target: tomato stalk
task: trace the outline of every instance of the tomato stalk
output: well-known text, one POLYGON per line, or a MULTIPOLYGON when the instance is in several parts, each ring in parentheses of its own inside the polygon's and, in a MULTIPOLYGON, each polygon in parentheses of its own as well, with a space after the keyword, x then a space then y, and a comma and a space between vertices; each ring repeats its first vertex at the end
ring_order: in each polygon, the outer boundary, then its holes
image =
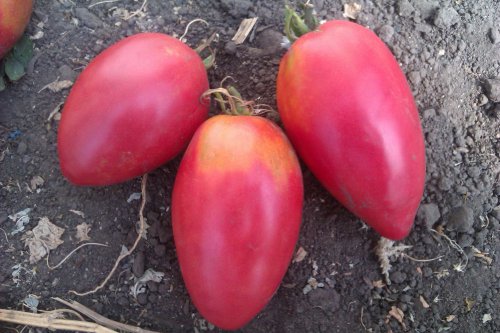
POLYGON ((208 90, 202 95, 202 98, 209 97, 210 95, 214 95, 215 99, 223 113, 230 115, 250 116, 251 115, 260 115, 264 113, 276 112, 270 106, 263 104, 256 105, 254 101, 250 101, 244 100, 238 90, 233 86, 227 86, 227 88, 222 87, 208 90))
POLYGON ((297 13, 294 9, 289 6, 285 6, 285 33, 290 42, 293 42, 303 35, 307 33, 315 30, 319 24, 318 20, 315 15, 314 10, 314 6, 308 2, 302 5, 301 5, 303 12, 302 16, 297 13))

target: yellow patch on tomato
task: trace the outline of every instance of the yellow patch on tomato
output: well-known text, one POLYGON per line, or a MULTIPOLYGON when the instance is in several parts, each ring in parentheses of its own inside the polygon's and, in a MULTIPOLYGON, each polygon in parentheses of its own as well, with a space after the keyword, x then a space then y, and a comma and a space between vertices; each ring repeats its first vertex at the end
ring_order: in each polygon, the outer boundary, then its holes
POLYGON ((223 172, 240 172, 248 171, 257 165, 262 166, 270 172, 278 183, 285 182, 298 163, 294 152, 290 144, 280 129, 269 121, 263 118, 251 116, 232 116, 222 115, 211 118, 203 125, 198 142, 195 148, 198 152, 196 164, 199 171, 213 174, 223 172))

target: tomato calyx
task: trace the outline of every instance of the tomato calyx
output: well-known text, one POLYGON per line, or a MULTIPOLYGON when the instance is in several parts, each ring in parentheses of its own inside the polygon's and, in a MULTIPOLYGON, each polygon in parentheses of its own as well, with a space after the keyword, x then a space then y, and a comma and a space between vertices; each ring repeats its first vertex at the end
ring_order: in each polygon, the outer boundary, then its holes
POLYGON ((299 15, 294 9, 287 5, 285 7, 285 33, 290 42, 293 42, 299 38, 303 35, 316 29, 320 23, 315 15, 314 5, 308 1, 300 6, 304 14, 299 15))
POLYGON ((243 99, 240 93, 234 86, 229 85, 225 88, 221 87, 207 90, 203 93, 202 98, 206 98, 212 95, 214 96, 214 100, 218 103, 219 107, 224 114, 240 116, 253 116, 262 115, 266 113, 277 113, 269 105, 263 104, 255 104, 255 101, 243 99))
MULTIPOLYGON (((218 41, 219 35, 216 33, 212 33, 209 37, 203 40, 194 50, 202 57, 202 61, 206 70, 212 68, 215 63, 215 50, 211 49, 211 44, 218 41), (204 58, 202 54, 205 49, 209 49, 208 50, 210 54, 204 58)), ((188 23, 182 36, 178 38, 181 42, 186 43, 187 39, 185 38, 189 31, 190 26, 194 23, 200 22, 204 24, 208 27, 210 23, 200 18, 198 18, 193 20, 188 23)))

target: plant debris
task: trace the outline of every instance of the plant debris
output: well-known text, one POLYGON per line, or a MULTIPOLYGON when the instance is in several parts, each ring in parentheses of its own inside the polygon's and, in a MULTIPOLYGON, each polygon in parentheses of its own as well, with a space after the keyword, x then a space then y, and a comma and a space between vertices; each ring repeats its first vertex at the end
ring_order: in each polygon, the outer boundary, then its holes
POLYGON ((69 211, 83 218, 85 218, 85 214, 81 211, 70 209, 69 211))
POLYGON ((141 197, 141 193, 139 192, 135 192, 131 194, 127 200, 127 203, 130 203, 135 200, 139 200, 141 197))
POLYGON ((232 40, 236 44, 238 45, 243 43, 247 39, 248 35, 250 35, 254 28, 258 19, 258 17, 253 17, 255 18, 249 18, 243 19, 237 31, 233 37, 232 40))
POLYGON ((74 81, 66 80, 59 81, 59 78, 55 80, 55 81, 48 84, 41 88, 38 92, 39 93, 46 89, 48 89, 53 92, 58 92, 62 90, 70 88, 73 84, 73 82, 74 81))
POLYGON ((344 4, 343 10, 343 17, 348 18, 354 20, 356 20, 358 16, 361 11, 362 7, 360 4, 356 3, 353 3, 349 4, 344 4))
POLYGON ((295 254, 295 255, 292 262, 295 263, 296 263, 300 262, 304 260, 308 253, 302 246, 300 246, 295 254))
POLYGON ((482 318, 482 322, 483 324, 487 323, 487 322, 492 320, 492 318, 491 314, 484 314, 482 318))
POLYGON ((54 250, 64 242, 60 238, 65 230, 51 223, 47 217, 42 217, 37 226, 23 235, 23 239, 30 252, 30 263, 33 264, 37 262, 48 254, 50 250, 54 250))
POLYGON ((76 237, 78 241, 78 243, 90 240, 91 239, 88 235, 91 229, 89 225, 86 223, 84 222, 76 226, 76 237))
POLYGON ((39 187, 43 186, 44 182, 45 182, 43 178, 40 176, 35 176, 31 179, 30 183, 30 187, 32 191, 36 190, 39 187))
POLYGON ((33 312, 33 313, 37 313, 38 309, 39 301, 39 297, 35 295, 31 294, 30 294, 24 298, 23 301, 23 305, 25 306, 33 312))
POLYGON ((428 308, 430 307, 426 300, 425 299, 421 294, 419 297, 419 299, 423 307, 427 309, 428 308))
POLYGON ((402 310, 395 306, 391 306, 391 310, 389 312, 387 316, 386 323, 388 323, 391 317, 395 319, 400 323, 404 330, 406 330, 406 326, 403 320, 404 320, 404 313, 402 310))
POLYGON ((32 209, 31 208, 27 208, 25 209, 7 217, 15 222, 16 226, 14 230, 11 232, 11 236, 16 234, 24 231, 26 225, 30 222, 30 218, 28 214, 30 213, 32 209))
POLYGON ((146 285, 148 281, 159 282, 163 279, 165 273, 161 272, 158 272, 150 268, 145 271, 143 275, 139 278, 131 288, 130 292, 132 296, 136 299, 139 294, 146 292, 146 285))
POLYGON ((397 257, 403 254, 403 250, 404 251, 412 247, 413 246, 403 245, 394 246, 395 242, 386 238, 382 237, 379 240, 375 249, 375 253, 378 258, 380 263, 380 267, 385 278, 387 285, 392 284, 389 277, 389 273, 392 267, 391 262, 397 257))
POLYGON ((473 307, 475 303, 475 301, 469 298, 465 298, 465 303, 467 311, 468 312, 470 312, 473 307))
POLYGON ((476 247, 472 246, 472 249, 474 253, 474 257, 480 258, 483 261, 487 264, 490 265, 492 264, 493 260, 492 258, 488 257, 488 253, 484 253, 477 249, 476 247))

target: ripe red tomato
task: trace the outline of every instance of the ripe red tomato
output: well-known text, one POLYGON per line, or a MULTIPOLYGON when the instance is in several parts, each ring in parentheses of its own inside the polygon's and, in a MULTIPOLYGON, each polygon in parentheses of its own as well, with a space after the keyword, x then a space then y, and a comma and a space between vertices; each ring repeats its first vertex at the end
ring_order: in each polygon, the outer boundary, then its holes
POLYGON ((277 94, 278 108, 286 131, 300 156, 323 185, 346 207, 385 237, 398 240, 408 235, 423 193, 425 175, 425 159, 424 142, 418 112, 406 79, 394 57, 384 43, 371 31, 357 24, 345 21, 329 21, 319 27, 319 31, 307 33, 297 40, 281 61, 277 82, 277 94))
POLYGON ((174 238, 183 277, 188 291, 196 307, 207 320, 224 329, 237 329, 246 324, 265 306, 277 289, 288 267, 298 236, 301 220, 303 193, 302 177, 299 163, 291 145, 280 128, 262 117, 218 115, 208 120, 197 130, 182 160, 175 182, 172 200, 172 218, 174 238))
POLYGON ((13 47, 15 43, 22 35, 29 22, 31 16, 33 4, 33 0, 0 0, 0 59, 13 47))
POLYGON ((154 169, 171 159, 185 148, 198 126, 208 117, 208 104, 201 101, 201 95, 208 87, 207 74, 201 59, 196 52, 178 40, 160 33, 140 33, 124 39, 113 45, 97 56, 80 75, 70 92, 63 110, 58 135, 58 150, 62 172, 73 183, 79 185, 107 185, 128 180, 154 169))

